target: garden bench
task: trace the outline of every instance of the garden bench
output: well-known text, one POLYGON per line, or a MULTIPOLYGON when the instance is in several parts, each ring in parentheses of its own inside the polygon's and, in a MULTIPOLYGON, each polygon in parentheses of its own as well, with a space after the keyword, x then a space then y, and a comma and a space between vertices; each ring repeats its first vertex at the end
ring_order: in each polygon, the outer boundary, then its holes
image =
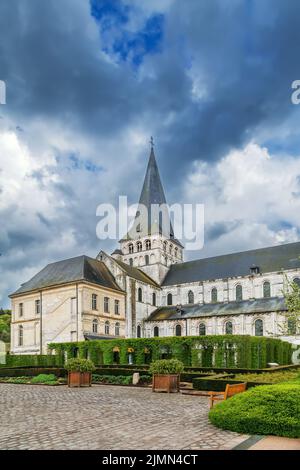
POLYGON ((211 391, 207 393, 210 397, 210 408, 212 408, 214 403, 214 401, 221 400, 225 400, 236 394, 243 392, 246 390, 246 383, 242 383, 238 384, 231 384, 233 385, 227 384, 226 387, 225 392, 217 392, 211 391))

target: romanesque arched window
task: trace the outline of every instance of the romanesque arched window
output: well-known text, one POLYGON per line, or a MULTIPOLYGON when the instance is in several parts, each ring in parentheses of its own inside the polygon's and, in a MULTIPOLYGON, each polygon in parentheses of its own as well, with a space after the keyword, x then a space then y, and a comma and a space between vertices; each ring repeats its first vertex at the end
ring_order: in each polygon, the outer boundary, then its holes
POLYGON ((236 301, 242 301, 243 299, 243 289, 241 285, 239 283, 236 287, 236 301))
POLYGON ((255 322, 254 327, 255 325, 255 336, 263 336, 263 321, 261 319, 257 319, 255 322))
POLYGON ((199 326, 199 335, 202 336, 206 335, 206 327, 205 323, 200 323, 199 326))
POLYGON ((265 281, 263 284, 263 297, 266 298, 271 297, 271 286, 269 281, 265 281))
POLYGON ((216 287, 214 287, 211 291, 211 302, 213 303, 217 303, 218 301, 218 292, 216 287))
POLYGON ((172 295, 170 292, 167 296, 167 305, 172 305, 173 303, 172 295))
POLYGON ((110 325, 109 321, 106 321, 105 324, 105 334, 108 335, 109 335, 110 331, 110 325))
POLYGON ((92 329, 93 333, 98 333, 98 320, 96 319, 94 319, 92 323, 92 329))
POLYGON ((151 240, 147 239, 149 240, 146 240, 145 245, 146 249, 149 250, 151 249, 151 240))
POLYGON ((128 246, 129 255, 130 253, 131 255, 134 251, 134 247, 132 243, 131 242, 128 246))
POLYGON ((163 248, 166 253, 167 250, 167 241, 164 241, 163 244, 163 248))
POLYGON ((115 325, 115 336, 119 336, 120 334, 120 324, 118 321, 115 325))
POLYGON ((137 247, 137 251, 140 252, 142 251, 142 244, 139 240, 136 245, 137 247))
POLYGON ((143 301, 142 289, 140 286, 138 289, 138 301, 141 302, 143 301))
POLYGON ((182 334, 182 330, 181 325, 177 324, 175 330, 175 335, 177 336, 181 336, 182 334))
POLYGON ((24 340, 23 333, 23 326, 21 325, 19 325, 18 330, 18 346, 23 346, 23 338, 24 340))
POLYGON ((173 250, 173 246, 174 245, 170 244, 169 249, 169 253, 172 254, 173 250))
POLYGON ((156 294, 154 291, 152 294, 152 305, 155 306, 156 306, 156 294))
POLYGON ((193 291, 190 290, 188 293, 188 303, 190 304, 194 304, 194 295, 193 291))
POLYGON ((174 253, 175 257, 178 257, 178 249, 176 246, 174 249, 174 253))
POLYGON ((231 321, 229 321, 225 323, 225 334, 229 335, 233 334, 233 325, 231 321))
POLYGON ((153 330, 153 336, 155 337, 159 337, 159 327, 157 326, 155 326, 153 330))
POLYGON ((139 324, 137 327, 137 338, 141 338, 141 327, 139 324))
POLYGON ((145 255, 145 264, 148 265, 149 265, 149 255, 145 255))

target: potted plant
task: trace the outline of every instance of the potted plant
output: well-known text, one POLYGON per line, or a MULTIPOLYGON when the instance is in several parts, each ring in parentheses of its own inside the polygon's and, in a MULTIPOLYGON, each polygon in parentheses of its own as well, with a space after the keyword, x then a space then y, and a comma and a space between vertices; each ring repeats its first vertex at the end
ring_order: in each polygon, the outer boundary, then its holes
POLYGON ((163 360, 158 360, 151 363, 149 370, 153 375, 152 386, 152 390, 155 392, 166 392, 170 393, 179 391, 179 383, 180 373, 184 371, 184 366, 182 362, 176 359, 161 359, 163 360))
POLYGON ((91 387, 91 375, 95 368, 94 363, 90 360, 86 359, 75 358, 68 360, 65 367, 68 371, 68 387, 91 387))

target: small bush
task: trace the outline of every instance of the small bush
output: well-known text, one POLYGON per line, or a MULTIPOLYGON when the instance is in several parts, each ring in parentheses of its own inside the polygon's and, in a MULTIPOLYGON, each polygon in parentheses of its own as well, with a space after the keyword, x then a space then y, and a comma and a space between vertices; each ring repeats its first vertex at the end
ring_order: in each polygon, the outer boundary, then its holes
POLYGON ((149 372, 152 374, 158 374, 162 375, 167 374, 179 374, 183 372, 184 368, 184 366, 182 362, 176 359, 161 359, 163 360, 158 360, 151 363, 149 368, 149 372))
POLYGON ((92 372, 95 370, 95 366, 93 362, 88 359, 74 358, 68 360, 65 366, 66 370, 76 372, 92 372))
POLYGON ((215 425, 221 428, 241 433, 250 434, 263 434, 299 438, 300 436, 300 386, 291 384, 281 384, 279 385, 268 385, 260 386, 235 396, 218 404, 210 411, 209 416, 210 421, 215 425))
POLYGON ((57 379, 55 375, 53 374, 40 374, 37 376, 32 378, 31 381, 32 384, 55 384, 57 383, 57 379))
POLYGON ((23 384, 30 383, 30 378, 28 377, 0 377, 0 382, 9 383, 23 384))
POLYGON ((115 384, 125 385, 129 385, 132 384, 132 376, 121 376, 103 375, 93 374, 92 377, 92 382, 95 383, 115 384))

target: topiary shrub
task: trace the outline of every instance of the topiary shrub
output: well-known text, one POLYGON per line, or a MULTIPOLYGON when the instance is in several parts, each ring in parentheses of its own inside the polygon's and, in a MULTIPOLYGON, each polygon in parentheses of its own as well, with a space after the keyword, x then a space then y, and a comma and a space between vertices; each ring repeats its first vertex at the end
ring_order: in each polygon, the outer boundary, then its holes
POLYGON ((269 385, 259 386, 240 394, 238 394, 216 405, 209 413, 209 418, 212 424, 224 429, 247 434, 263 434, 300 438, 300 386, 292 384, 281 384, 279 385, 269 385))
POLYGON ((95 370, 95 366, 93 362, 88 359, 74 358, 68 360, 65 366, 66 370, 73 372, 92 372, 95 370))
POLYGON ((184 366, 182 362, 176 359, 161 359, 163 360, 158 360, 151 363, 149 368, 149 372, 152 374, 157 375, 168 375, 179 374, 183 372, 184 368, 184 366))

